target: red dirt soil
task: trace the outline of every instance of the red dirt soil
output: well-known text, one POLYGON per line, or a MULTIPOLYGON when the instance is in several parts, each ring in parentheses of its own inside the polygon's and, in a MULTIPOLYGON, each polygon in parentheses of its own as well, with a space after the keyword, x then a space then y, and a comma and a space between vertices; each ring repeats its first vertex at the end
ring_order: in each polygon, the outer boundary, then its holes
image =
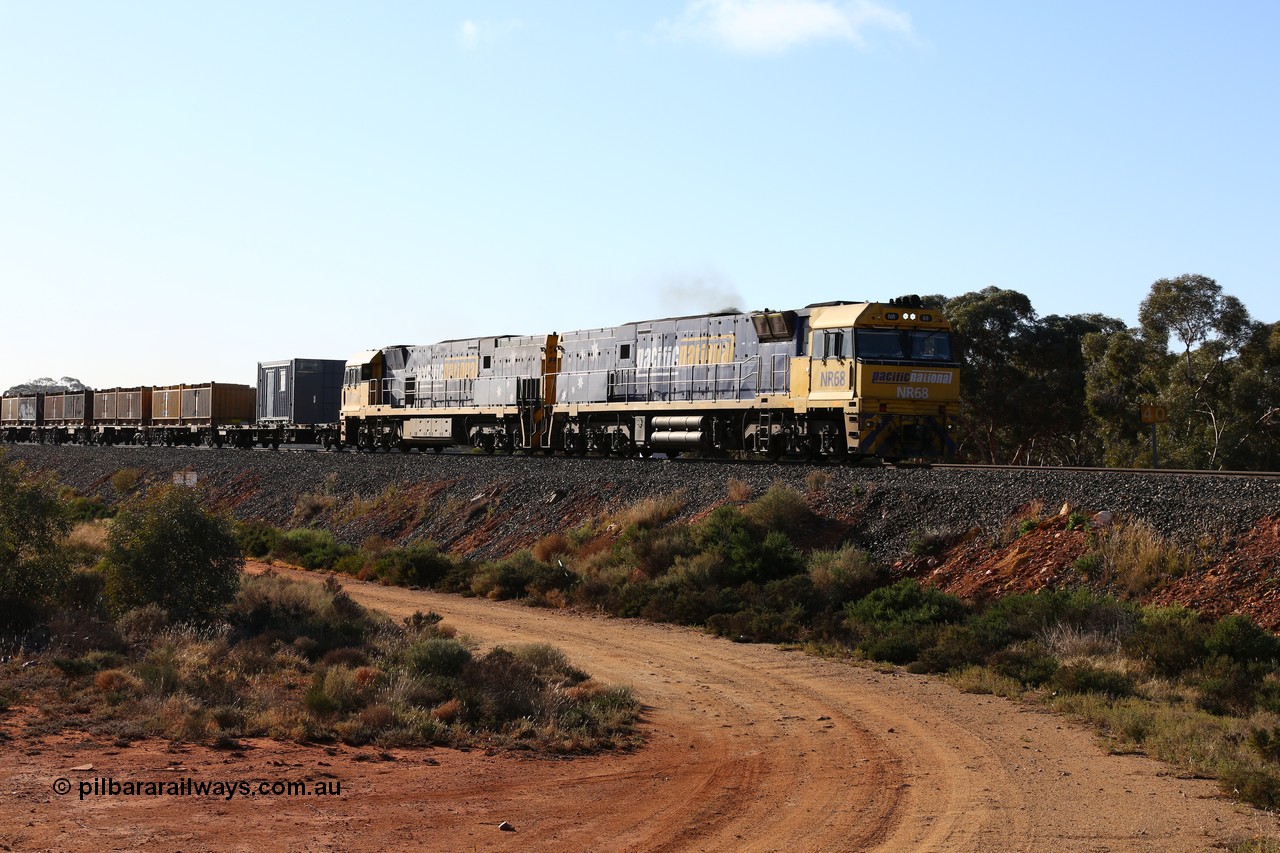
POLYGON ((957 691, 937 679, 880 672, 761 645, 740 645, 681 628, 344 581, 354 598, 398 618, 431 609, 484 645, 550 641, 602 682, 631 684, 646 708, 647 745, 632 753, 568 759, 441 749, 379 751, 256 741, 240 754, 153 742, 125 748, 69 741, 5 745, 0 790, 0 850, 657 850, 1200 851, 1259 836, 1280 837, 1280 818, 1228 802, 1208 780, 1180 778, 1164 765, 1137 755, 1105 755, 1087 731, 1031 706, 957 691), (197 780, 340 781, 340 797, 77 797, 78 784, 98 777, 164 782, 188 776, 197 780), (51 787, 59 777, 71 780, 73 793, 59 796, 51 787))
MULTIPOLYGON (((901 561, 894 568, 895 574, 912 577, 968 600, 991 600, 1003 595, 1083 585, 1124 597, 1127 591, 1111 588, 1083 576, 1073 563, 1090 550, 1091 528, 1081 525, 1069 531, 1067 513, 1040 521, 1035 528, 1005 544, 995 544, 975 530, 937 556, 923 556, 901 561)), ((1142 603, 1188 606, 1214 618, 1233 613, 1242 614, 1271 631, 1280 631, 1280 518, 1264 518, 1245 533, 1220 542, 1206 543, 1207 561, 1178 578, 1165 578, 1137 599, 1142 603)))

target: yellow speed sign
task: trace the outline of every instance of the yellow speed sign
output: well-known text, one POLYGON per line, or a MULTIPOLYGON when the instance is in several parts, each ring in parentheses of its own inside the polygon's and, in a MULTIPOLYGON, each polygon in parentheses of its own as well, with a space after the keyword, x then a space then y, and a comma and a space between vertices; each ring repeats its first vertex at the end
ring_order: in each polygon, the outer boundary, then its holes
POLYGON ((1141 422, 1145 424, 1155 424, 1166 423, 1168 419, 1166 407, 1158 404, 1141 404, 1141 422))

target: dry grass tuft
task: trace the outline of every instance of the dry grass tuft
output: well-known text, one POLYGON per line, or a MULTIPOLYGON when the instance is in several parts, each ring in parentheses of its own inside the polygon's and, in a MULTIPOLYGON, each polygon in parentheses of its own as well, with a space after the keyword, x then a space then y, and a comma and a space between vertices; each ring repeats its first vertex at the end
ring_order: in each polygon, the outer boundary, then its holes
POLYGON ((1190 568, 1192 560, 1189 554, 1142 522, 1127 522, 1110 528, 1100 533, 1098 550, 1103 563, 1103 579, 1105 583, 1118 585, 1132 596, 1138 596, 1153 589, 1164 580, 1180 576, 1190 568))
POLYGON ((819 492, 829 487, 833 480, 833 476, 830 472, 822 470, 813 470, 806 475, 805 480, 806 486, 810 492, 819 492))
POLYGON ((534 557, 540 561, 549 563, 558 557, 567 556, 573 554, 573 548, 564 533, 556 532, 540 538, 533 546, 532 550, 534 557))
POLYGON ((652 528, 657 527, 676 517, 686 507, 687 499, 682 489, 666 495, 644 499, 616 514, 612 522, 621 528, 632 526, 642 528, 652 528))

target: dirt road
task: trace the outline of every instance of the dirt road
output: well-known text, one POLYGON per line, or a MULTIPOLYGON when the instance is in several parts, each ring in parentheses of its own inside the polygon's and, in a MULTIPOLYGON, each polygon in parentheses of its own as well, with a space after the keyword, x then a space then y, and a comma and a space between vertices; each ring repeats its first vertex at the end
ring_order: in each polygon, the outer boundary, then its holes
MULTIPOLYGON (((736 644, 684 629, 347 582, 354 598, 398 617, 430 609, 486 646, 543 640, 561 647, 575 663, 606 682, 630 684, 645 705, 650 744, 633 754, 561 760, 450 751, 395 751, 393 761, 357 760, 376 757, 371 750, 331 750, 259 742, 241 758, 190 748, 178 756, 187 771, 257 779, 276 766, 296 775, 327 775, 344 783, 340 799, 241 799, 213 804, 170 798, 148 802, 47 797, 20 805, 30 847, 8 833, 16 848, 101 849, 156 846, 171 849, 667 850, 1202 851, 1260 835, 1280 837, 1277 819, 1219 798, 1214 782, 1176 778, 1166 766, 1139 756, 1106 756, 1087 732, 1051 715, 992 697, 964 694, 928 677, 884 674, 765 646, 736 644), (515 832, 498 830, 508 820, 515 832)), ((141 747, 108 754, 82 750, 20 757, 19 780, 33 789, 60 771, 56 761, 97 762, 94 776, 127 762, 135 770, 164 765, 160 747, 141 747)))

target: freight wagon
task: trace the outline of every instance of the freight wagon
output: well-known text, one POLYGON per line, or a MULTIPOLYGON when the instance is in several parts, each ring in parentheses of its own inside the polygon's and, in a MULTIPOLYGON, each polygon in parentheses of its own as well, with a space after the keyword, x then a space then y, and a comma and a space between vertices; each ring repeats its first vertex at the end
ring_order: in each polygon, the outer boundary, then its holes
POLYGON ((38 429, 36 440, 43 443, 58 444, 69 442, 89 442, 93 429, 93 414, 94 394, 92 390, 85 389, 78 391, 45 392, 43 423, 38 429))
POLYGON ((339 436, 339 410, 345 361, 338 359, 306 359, 296 358, 258 363, 255 419, 252 424, 235 428, 229 432, 230 441, 237 446, 247 447, 255 444, 276 449, 282 444, 319 444, 328 449, 337 443, 339 436))
POLYGON ((135 443, 144 443, 147 429, 151 422, 152 398, 153 389, 148 387, 117 388, 93 392, 94 406, 92 441, 107 445, 135 443))
POLYGON ((255 389, 248 385, 208 382, 199 384, 156 387, 152 389, 150 426, 143 429, 142 440, 149 444, 222 446, 238 428, 254 423, 255 389))
POLYGON ((38 430, 43 424, 44 393, 37 393, 7 395, 0 398, 0 437, 7 443, 33 441, 39 436, 38 430))

